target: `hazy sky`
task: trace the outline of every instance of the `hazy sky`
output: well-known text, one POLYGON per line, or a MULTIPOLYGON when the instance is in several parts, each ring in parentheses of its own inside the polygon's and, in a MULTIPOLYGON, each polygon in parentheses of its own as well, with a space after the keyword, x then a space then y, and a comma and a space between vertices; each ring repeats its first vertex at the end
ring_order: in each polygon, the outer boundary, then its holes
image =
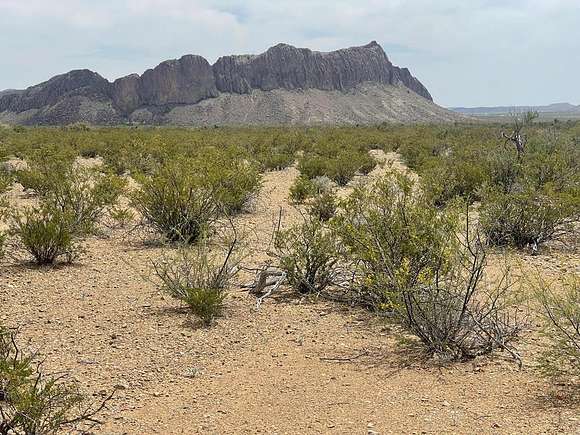
POLYGON ((282 42, 323 51, 378 41, 394 64, 408 67, 429 89, 438 103, 445 106, 504 105, 532 105, 567 101, 580 104, 580 0, 238 0, 0 0, 0 89, 26 87, 72 69, 87 68, 98 72, 110 80, 134 72, 140 73, 164 60, 190 53, 204 55, 212 64, 220 55, 262 52, 271 45, 282 42))

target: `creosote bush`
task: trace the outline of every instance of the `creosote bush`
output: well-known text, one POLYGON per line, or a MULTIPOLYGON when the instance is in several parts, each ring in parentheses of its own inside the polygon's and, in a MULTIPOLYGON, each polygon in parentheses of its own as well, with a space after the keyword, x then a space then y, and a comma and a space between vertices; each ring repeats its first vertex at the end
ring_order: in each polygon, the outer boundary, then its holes
POLYGON ((316 192, 315 184, 309 178, 302 176, 298 176, 290 187, 290 198, 293 203, 298 204, 302 203, 316 192))
POLYGON ((43 205, 39 207, 31 207, 19 212, 13 212, 10 233, 17 237, 21 245, 33 258, 37 265, 52 265, 62 258, 68 263, 72 262, 80 253, 80 247, 78 243, 78 236, 75 232, 75 216, 50 205, 43 205))
POLYGON ((95 418, 102 410, 112 395, 107 398, 99 405, 90 404, 74 382, 68 381, 62 377, 57 378, 44 374, 34 354, 24 352, 18 346, 17 332, 0 326, 0 435, 23 434, 47 435, 73 431, 85 432, 99 422, 95 418))
POLYGON ((201 185, 197 176, 188 171, 181 165, 172 164, 162 168, 153 176, 144 180, 140 189, 132 194, 132 204, 141 215, 147 224, 163 235, 171 242, 179 242, 194 243, 203 236, 219 216, 219 208, 214 193, 201 185))
POLYGON ((17 172, 17 179, 26 187, 35 190, 39 195, 42 203, 55 208, 72 217, 73 230, 76 234, 85 235, 94 232, 97 224, 104 214, 115 206, 119 197, 123 193, 126 183, 125 179, 109 174, 102 174, 89 169, 74 167, 72 163, 66 160, 57 160, 53 157, 44 162, 36 162, 30 169, 17 172))
POLYGON ((414 287, 418 280, 432 275, 436 269, 442 268, 446 270, 450 265, 452 247, 447 246, 448 241, 458 228, 458 215, 451 210, 441 211, 434 206, 423 192, 419 190, 410 178, 398 173, 391 173, 372 185, 359 187, 341 204, 336 223, 341 240, 348 251, 349 257, 356 260, 357 265, 356 282, 352 284, 357 288, 363 303, 378 310, 392 310, 395 305, 401 303, 401 290, 414 287))
POLYGON ((339 149, 334 147, 327 150, 321 150, 321 154, 316 154, 310 153, 303 156, 299 161, 298 169, 302 175, 309 179, 326 176, 341 186, 347 185, 359 171, 364 174, 368 174, 376 165, 374 158, 369 155, 367 150, 339 149))
POLYGON ((516 192, 508 193, 488 190, 484 195, 484 201, 480 210, 480 221, 488 243, 493 246, 510 246, 522 249, 530 246, 534 252, 544 243, 551 240, 556 240, 575 231, 575 226, 580 220, 580 196, 572 194, 546 191, 537 191, 531 188, 516 192))
POLYGON ((330 190, 318 194, 313 197, 309 203, 308 209, 308 213, 313 217, 322 221, 327 221, 334 217, 337 209, 337 200, 336 196, 334 192, 330 190))
POLYGON ((274 239, 275 254, 280 262, 280 266, 287 275, 288 280, 291 286, 300 293, 304 294, 311 293, 316 294, 320 293, 333 283, 338 273, 339 249, 336 236, 329 227, 319 219, 305 216, 303 222, 288 229, 277 232, 274 239))
POLYGON ((225 256, 210 247, 206 239, 195 246, 180 246, 174 254, 167 254, 162 258, 154 263, 155 274, 161 283, 162 289, 174 298, 185 304, 193 314, 199 318, 205 325, 209 325, 222 314, 228 289, 232 279, 238 271, 238 261, 236 251, 236 239, 231 243, 225 256))
POLYGON ((234 149, 229 151, 214 148, 200 149, 200 157, 191 162, 191 170, 198 178, 199 185, 213 192, 216 200, 224 211, 229 214, 239 213, 252 197, 256 195, 261 185, 261 177, 257 165, 246 157, 243 151, 234 149))
POLYGON ((559 292, 555 284, 540 280, 536 287, 536 295, 541 307, 541 314, 544 320, 543 333, 548 341, 547 347, 542 354, 540 361, 540 370, 546 376, 568 382, 580 383, 580 278, 576 275, 569 275, 558 280, 559 292))
POLYGON ((511 313, 512 301, 509 293, 511 285, 507 270, 495 288, 489 288, 483 280, 486 266, 486 256, 482 243, 478 240, 472 243, 468 240, 465 245, 451 255, 458 257, 452 260, 451 267, 444 271, 435 268, 434 273, 420 279, 413 287, 401 289, 404 310, 397 305, 398 316, 402 318, 405 325, 425 344, 429 351, 457 360, 465 360, 489 353, 496 349, 509 351, 521 364, 521 360, 511 344, 526 323, 525 319, 520 319, 511 313))
POLYGON ((466 241, 461 241, 458 212, 456 208, 442 210, 405 175, 393 173, 371 186, 358 188, 344 203, 334 223, 347 252, 347 257, 356 269, 351 287, 359 302, 395 316, 411 332, 417 336, 430 352, 461 360, 475 357, 499 348, 508 351, 518 358, 510 345, 523 324, 509 314, 507 278, 500 281, 496 289, 488 290, 483 280, 486 263, 485 251, 478 236, 475 242, 470 242, 468 225, 466 241))

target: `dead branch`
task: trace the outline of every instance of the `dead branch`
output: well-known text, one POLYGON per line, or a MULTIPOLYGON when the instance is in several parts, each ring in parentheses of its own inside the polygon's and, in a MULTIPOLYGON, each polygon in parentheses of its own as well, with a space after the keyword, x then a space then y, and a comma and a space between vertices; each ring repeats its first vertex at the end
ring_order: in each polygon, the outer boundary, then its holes
POLYGON ((243 285, 242 288, 248 288, 250 294, 258 295, 256 302, 256 308, 258 309, 265 298, 269 296, 279 288, 286 278, 286 273, 278 269, 272 268, 267 264, 261 268, 255 269, 247 269, 257 271, 255 280, 250 284, 243 285))

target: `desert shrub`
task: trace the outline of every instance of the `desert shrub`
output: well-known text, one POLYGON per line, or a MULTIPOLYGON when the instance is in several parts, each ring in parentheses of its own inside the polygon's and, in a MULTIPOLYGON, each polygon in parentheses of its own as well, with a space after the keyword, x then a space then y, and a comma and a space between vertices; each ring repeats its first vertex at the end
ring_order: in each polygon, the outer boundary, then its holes
POLYGON ((110 210, 109 214, 111 218, 115 221, 118 226, 122 228, 127 226, 129 223, 135 219, 135 213, 131 209, 124 207, 115 207, 110 210))
POLYGON ((74 429, 86 431, 96 424, 95 415, 99 413, 111 396, 98 406, 93 406, 79 390, 77 385, 73 382, 67 381, 62 377, 57 378, 46 375, 41 371, 41 365, 36 362, 33 354, 23 352, 18 346, 17 332, 0 326, 0 434, 55 434, 65 430, 69 431, 74 429))
POLYGON ((292 202, 298 204, 302 203, 316 192, 316 188, 313 182, 309 178, 302 176, 298 176, 290 188, 290 198, 292 202))
POLYGON ((409 177, 398 173, 392 173, 370 186, 357 187, 353 193, 342 203, 336 222, 341 239, 349 253, 349 257, 355 259, 358 265, 356 288, 365 304, 379 310, 391 311, 396 304, 400 304, 401 289, 415 287, 417 281, 420 277, 433 275, 435 268, 448 266, 450 259, 450 247, 446 244, 456 230, 458 223, 456 214, 450 211, 439 211, 425 194, 417 188, 409 177))
POLYGON ((463 243, 458 235, 460 221, 456 208, 440 210, 406 175, 391 174, 371 186, 357 188, 345 202, 335 221, 340 238, 347 250, 347 256, 356 267, 352 287, 359 302, 378 310, 394 315, 407 329, 418 337, 429 351, 456 359, 470 358, 499 348, 511 350, 509 344, 519 330, 520 324, 512 321, 503 304, 508 287, 500 285, 496 291, 486 291, 482 281, 485 264, 485 253, 479 239, 473 246, 468 239, 463 243))
POLYGON ((482 244, 479 240, 469 246, 463 246, 451 253, 452 257, 449 267, 435 267, 432 274, 423 274, 412 287, 402 289, 402 306, 397 305, 398 316, 409 330, 418 337, 430 352, 457 360, 469 359, 491 352, 496 349, 507 350, 521 363, 521 359, 510 345, 525 325, 525 319, 519 319, 511 313, 513 299, 509 293, 510 283, 506 272, 496 287, 488 288, 484 281, 486 257, 482 244))
POLYGON ((364 155, 359 153, 342 152, 334 159, 330 160, 327 171, 326 175, 334 181, 340 186, 346 186, 353 178, 364 163, 362 160, 364 155))
POLYGON ((308 207, 308 213, 313 217, 319 220, 323 221, 327 221, 331 219, 335 215, 337 208, 337 200, 334 191, 326 190, 314 196, 311 200, 308 207))
POLYGON ((54 185, 44 196, 44 202, 52 204, 64 213, 73 216, 73 231, 78 234, 87 234, 93 232, 97 223, 107 211, 111 210, 116 204, 126 185, 126 181, 118 176, 100 174, 84 169, 74 169, 59 177, 59 183, 54 185))
POLYGON ((0 169, 0 195, 6 192, 10 187, 13 181, 13 178, 11 174, 4 170, 0 169))
POLYGON ((537 190, 548 188, 558 192, 568 192, 580 189, 580 147, 572 143, 564 143, 560 144, 548 141, 538 143, 533 143, 528 146, 528 151, 524 157, 522 171, 522 178, 524 183, 537 190))
POLYGON ((132 204, 148 225, 165 236, 171 242, 183 241, 189 243, 195 243, 207 230, 212 223, 217 219, 219 210, 214 193, 201 185, 197 176, 179 165, 170 164, 160 169, 153 177, 145 179, 140 189, 132 194, 132 204))
POLYGON ((23 249, 27 251, 38 265, 44 265, 55 264, 58 259, 64 257, 66 262, 71 262, 80 254, 80 249, 75 231, 75 216, 49 205, 41 205, 43 206, 27 208, 22 212, 13 212, 10 233, 17 237, 23 249))
POLYGON ((529 246, 535 251, 545 242, 557 239, 575 230, 574 226, 580 219, 580 197, 576 194, 561 194, 551 191, 537 191, 531 188, 527 188, 523 191, 508 193, 489 189, 484 193, 482 205, 480 211, 480 221, 488 243, 493 246, 511 246, 522 249, 529 246))
POLYGON ((40 195, 43 203, 50 204, 73 217, 73 230, 81 235, 93 232, 97 223, 102 216, 115 205, 124 189, 126 181, 120 177, 108 174, 103 174, 87 169, 74 167, 71 162, 50 159, 46 162, 33 164, 30 169, 16 172, 17 179, 24 187, 33 189, 40 195))
POLYGON ((187 305, 190 311, 202 320, 204 324, 209 325, 223 312, 224 304, 230 282, 237 272, 238 266, 235 250, 236 243, 234 240, 224 258, 217 252, 212 252, 206 241, 195 246, 181 246, 174 255, 167 256, 154 263, 155 274, 160 281, 163 288, 169 295, 187 305))
POLYGON ((543 332, 548 341, 547 347, 542 354, 540 361, 540 369, 543 374, 550 377, 565 379, 569 381, 573 379, 580 380, 580 279, 576 274, 559 279, 560 292, 554 289, 554 285, 541 280, 536 287, 536 294, 542 308, 541 313, 544 319, 543 332))
POLYGON ((304 156, 299 159, 298 168, 301 174, 308 179, 312 179, 314 178, 328 175, 329 171, 329 160, 322 156, 309 154, 304 156))
POLYGON ((368 175, 377 165, 377 161, 368 153, 361 153, 360 156, 359 166, 358 170, 361 174, 366 175, 368 175))
POLYGON ((274 242, 275 254, 280 262, 280 266, 285 273, 290 284, 294 289, 303 294, 310 293, 319 294, 333 283, 338 273, 339 253, 339 246, 335 235, 329 227, 319 220, 306 216, 303 222, 288 229, 277 232, 274 242))
POLYGON ((450 159, 446 159, 432 162, 424 168, 421 174, 421 183, 425 191, 432 199, 437 206, 441 207, 458 196, 470 203, 479 200, 479 190, 483 184, 487 181, 487 175, 482 165, 475 162, 465 161, 458 161, 450 159))
POLYGON ((3 258, 5 253, 4 248, 6 241, 6 234, 2 232, 0 232, 0 259, 2 259, 3 258))
POLYGON ((269 148, 260 151, 255 157, 260 164, 262 170, 281 170, 286 168, 292 165, 295 160, 295 156, 293 151, 282 149, 273 148, 269 148))
POLYGON ((358 171, 366 175, 376 166, 376 160, 370 155, 366 149, 358 149, 346 146, 347 147, 327 146, 319 145, 318 149, 303 156, 299 161, 298 168, 301 174, 307 178, 312 179, 319 177, 328 177, 340 186, 344 186, 353 179, 358 171))
POLYGON ((506 193, 512 192, 517 185, 521 175, 521 168, 522 164, 517 155, 513 150, 505 147, 494 147, 487 155, 483 163, 486 167, 488 174, 490 185, 506 193))
POLYGON ((200 149, 200 157, 190 162, 191 166, 190 171, 194 171, 198 178, 200 186, 212 191, 217 201, 226 213, 230 214, 240 212, 246 204, 258 191, 261 186, 261 177, 257 165, 245 156, 243 150, 222 150, 214 148, 200 149))

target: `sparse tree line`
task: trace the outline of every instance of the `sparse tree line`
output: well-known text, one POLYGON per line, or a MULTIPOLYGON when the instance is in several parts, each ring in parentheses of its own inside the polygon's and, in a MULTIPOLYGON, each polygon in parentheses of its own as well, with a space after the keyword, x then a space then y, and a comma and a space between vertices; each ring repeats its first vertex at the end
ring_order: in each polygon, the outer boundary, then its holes
MULTIPOLYGON (((533 294, 547 344, 539 365, 543 373, 575 384, 580 374, 580 296, 576 274, 552 284, 538 279, 526 286, 534 291, 520 292, 508 268, 492 275, 488 266, 490 256, 505 248, 537 254, 551 241, 576 248, 580 215, 580 125, 534 125, 532 115, 518 120, 512 133, 499 134, 497 126, 383 126, 372 128, 155 130, 69 128, 63 129, 0 129, 0 161, 12 156, 26 159, 27 169, 0 172, 0 194, 18 182, 30 193, 30 205, 14 210, 3 196, 1 217, 8 229, 0 235, 5 261, 20 260, 23 252, 39 266, 73 262, 82 254, 83 240, 102 233, 108 227, 124 227, 128 232, 144 230, 164 239, 164 254, 152 264, 153 281, 208 326, 225 310, 224 301, 237 273, 244 268, 244 241, 235 224, 235 216, 247 210, 261 186, 263 170, 281 170, 296 162, 300 175, 290 189, 290 198, 302 214, 301 222, 286 228, 282 217, 273 234, 270 263, 259 270, 254 287, 260 302, 284 280, 301 297, 323 297, 375 311, 417 338, 429 353, 450 360, 466 360, 501 349, 522 364, 516 341, 529 325, 529 315, 522 312, 522 296, 533 294), (392 170, 372 181, 364 177, 378 165, 369 149, 397 150, 420 179, 392 170), (104 165, 89 169, 75 162, 77 157, 103 157, 104 165), (346 198, 338 199, 337 189, 350 183, 354 188, 346 198)), ((20 350, 16 331, 0 328, 0 433, 54 433, 65 427, 90 425, 109 399, 91 405, 71 382, 44 375, 34 356, 20 350)))

